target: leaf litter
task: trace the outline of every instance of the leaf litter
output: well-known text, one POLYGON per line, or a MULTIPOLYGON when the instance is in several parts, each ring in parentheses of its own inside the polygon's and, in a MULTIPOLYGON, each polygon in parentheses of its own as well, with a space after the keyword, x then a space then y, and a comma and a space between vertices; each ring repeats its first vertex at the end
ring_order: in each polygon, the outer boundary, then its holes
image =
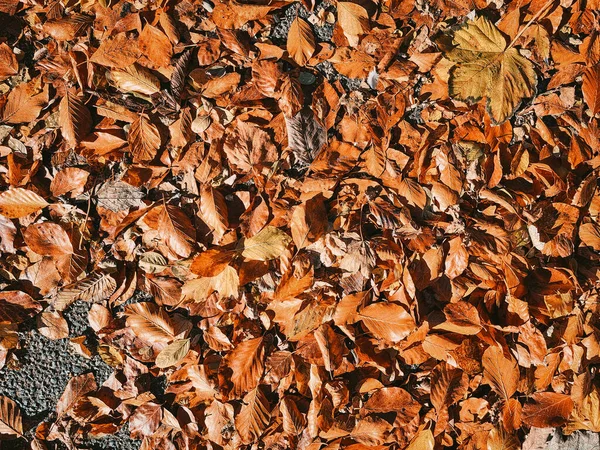
POLYGON ((599 432, 600 389, 595 376, 600 350, 597 328, 600 237, 598 179, 600 88, 599 6, 592 1, 466 2, 231 2, 26 2, 11 0, 0 2, 0 370, 18 371, 23 362, 22 337, 28 326, 85 360, 101 360, 113 372, 105 379, 86 371, 70 378, 52 415, 36 424, 18 400, 0 395, 0 436, 40 450, 58 443, 78 449, 91 439, 127 433, 145 449, 244 448, 513 449, 552 446, 547 429, 558 428, 567 441, 588 443, 581 432, 599 432), (88 335, 74 335, 66 315, 79 304, 87 304, 88 335), (148 301, 136 302, 138 292, 148 294, 148 301), (162 393, 151 387, 164 382, 162 393))

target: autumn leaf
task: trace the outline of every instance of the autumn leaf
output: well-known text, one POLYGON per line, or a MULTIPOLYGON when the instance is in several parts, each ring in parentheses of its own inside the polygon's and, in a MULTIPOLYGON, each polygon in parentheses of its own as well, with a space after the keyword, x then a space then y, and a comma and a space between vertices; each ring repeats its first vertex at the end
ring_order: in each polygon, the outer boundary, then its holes
POLYGON ((248 392, 256 387, 262 375, 263 369, 264 346, 262 338, 254 338, 242 342, 236 345, 234 349, 228 356, 227 361, 227 366, 232 370, 231 381, 233 384, 233 394, 238 395, 241 393, 248 392))
POLYGON ((556 427, 563 425, 566 422, 574 408, 574 403, 570 396, 563 394, 548 392, 539 392, 532 395, 524 405, 522 418, 524 423, 530 426, 539 428, 556 427))
POLYGON ((374 303, 361 310, 358 314, 358 317, 369 330, 372 333, 377 337, 393 343, 399 342, 406 338, 416 327, 415 321, 412 317, 404 308, 399 305, 391 303, 374 303))
POLYGON ((287 51, 299 66, 304 66, 314 53, 315 49, 315 39, 310 25, 307 21, 300 17, 297 17, 292 23, 288 32, 287 41, 287 51))
POLYGON ((68 234, 60 225, 49 222, 45 222, 31 225, 23 232, 23 237, 29 248, 33 251, 44 256, 58 256, 72 254, 74 250, 68 234))
POLYGON ((150 122, 145 115, 140 115, 131 125, 128 138, 130 147, 132 151, 133 157, 135 162, 147 162, 153 160, 161 146, 161 139, 160 134, 156 126, 150 122))
POLYGON ((243 240, 241 255, 248 259, 262 261, 266 261, 280 257, 286 249, 287 245, 291 242, 291 238, 286 233, 275 227, 271 226, 267 226, 258 233, 250 238, 243 240))
POLYGON ((9 218, 21 218, 45 208, 49 203, 47 202, 40 196, 34 192, 26 189, 18 188, 11 188, 6 191, 0 193, 0 214, 1 214, 9 218))
POLYGON ((5 105, 2 111, 2 122, 12 124, 27 123, 35 120, 40 113, 43 107, 45 107, 48 101, 48 94, 47 87, 40 91, 34 82, 18 84, 9 94, 5 105))
POLYGON ((143 67, 136 64, 132 65, 120 70, 116 69, 107 73, 107 78, 120 90, 126 92, 131 92, 151 96, 159 92, 160 90, 160 83, 157 77, 148 70, 143 67))
POLYGON ((37 324, 38 330, 41 334, 49 339, 55 340, 67 338, 69 335, 69 330, 67 321, 64 318, 59 312, 45 312, 37 316, 37 324))
POLYGON ((516 361, 509 359, 504 356, 502 348, 495 346, 491 346, 484 352, 482 362, 484 370, 484 381, 488 383, 492 388, 506 400, 510 399, 517 389, 519 378, 519 370, 516 361))
POLYGON ((133 414, 129 419, 129 427, 132 437, 140 439, 140 438, 152 436, 155 433, 159 426, 163 417, 163 410, 161 406, 152 402, 147 402, 137 408, 133 414))
POLYGON ((460 100, 474 102, 487 98, 487 110, 494 122, 500 124, 511 117, 524 99, 532 97, 535 93, 537 77, 532 63, 521 55, 517 49, 508 46, 506 40, 493 23, 482 15, 476 19, 468 21, 463 27, 454 34, 453 42, 456 47, 445 55, 457 64, 451 69, 448 84, 450 96, 460 100))
POLYGON ((195 231, 191 221, 187 215, 179 208, 175 206, 166 204, 160 208, 158 220, 158 232, 161 237, 174 253, 183 257, 187 257, 191 254, 195 240, 195 231))
POLYGON ((68 143, 72 147, 76 146, 90 132, 92 124, 91 114, 81 98, 68 91, 60 102, 59 109, 59 123, 63 137, 68 143))
POLYGON ((15 439, 23 436, 23 430, 21 413, 16 403, 12 400, 4 396, 0 396, 0 438, 4 437, 4 439, 15 439))
POLYGON ((243 399, 244 403, 239 414, 236 419, 236 426, 244 443, 249 443, 259 438, 269 422, 270 414, 270 406, 268 401, 260 386, 248 393, 243 399))
POLYGON ((74 302, 78 300, 82 300, 88 302, 96 302, 109 297, 113 293, 116 288, 116 282, 109 274, 96 272, 81 280, 75 282, 61 289, 54 300, 53 305, 56 310, 62 311, 74 302))
POLYGON ((0 292, 0 322, 13 323, 20 323, 40 312, 42 308, 39 302, 38 302, 25 292, 4 290, 6 291, 0 292))
POLYGON ((587 69, 584 73, 582 79, 583 79, 582 86, 583 97, 592 117, 596 115, 600 112, 600 63, 587 69))
POLYGON ((356 3, 344 1, 346 2, 338 2, 337 8, 338 22, 352 47, 358 46, 358 38, 370 30, 369 16, 365 8, 356 3))
POLYGON ((162 350, 158 355, 156 359, 156 366, 160 368, 165 368, 176 365, 186 356, 190 348, 190 339, 179 339, 174 341, 162 350))
POLYGON ((476 334, 480 331, 482 327, 479 315, 476 308, 466 301, 460 301, 456 303, 450 303, 444 307, 444 313, 447 320, 436 326, 434 328, 461 334, 468 335, 476 334))
POLYGON ((127 317, 126 323, 137 336, 149 343, 169 344, 176 337, 175 329, 167 313, 162 309, 153 304, 147 303, 136 303, 126 307, 125 314, 127 317))

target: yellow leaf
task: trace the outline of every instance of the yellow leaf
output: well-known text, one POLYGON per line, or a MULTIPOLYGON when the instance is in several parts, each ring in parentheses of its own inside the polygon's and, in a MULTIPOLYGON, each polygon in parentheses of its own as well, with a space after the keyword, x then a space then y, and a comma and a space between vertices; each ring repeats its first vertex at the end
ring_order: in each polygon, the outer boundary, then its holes
POLYGON ((300 17, 297 17, 292 23, 289 30, 287 40, 287 48, 288 52, 298 65, 304 66, 314 53, 315 49, 315 41, 312 29, 309 23, 300 17))
POLYGON ((494 24, 484 17, 480 17, 473 21, 469 21, 465 26, 455 33, 453 42, 456 47, 445 56, 457 63, 451 70, 448 84, 450 96, 463 101, 475 102, 487 97, 487 110, 494 123, 500 124, 512 116, 523 99, 534 96, 537 78, 532 63, 519 54, 518 50, 507 46, 506 40, 494 24))
POLYGON ((246 258, 252 260, 266 261, 277 258, 284 252, 291 239, 286 233, 275 227, 271 226, 267 226, 254 236, 244 241, 242 255, 246 258))

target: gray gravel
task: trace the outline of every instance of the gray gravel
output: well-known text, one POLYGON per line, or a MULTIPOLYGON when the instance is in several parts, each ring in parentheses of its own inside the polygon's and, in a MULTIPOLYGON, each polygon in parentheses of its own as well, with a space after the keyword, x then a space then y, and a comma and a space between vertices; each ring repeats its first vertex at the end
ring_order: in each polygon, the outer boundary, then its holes
MULTIPOLYGON (((112 369, 97 355, 88 359, 74 352, 69 343, 69 339, 50 340, 35 331, 35 322, 31 321, 23 327, 25 331, 19 332, 21 349, 15 352, 20 364, 19 369, 10 369, 6 367, 0 370, 0 394, 9 397, 19 405, 23 416, 26 436, 31 435, 38 424, 53 417, 57 401, 62 394, 68 382, 72 377, 83 373, 92 372, 99 386, 110 376, 112 369)), ((78 302, 63 314, 69 323, 70 337, 89 335, 87 343, 93 348, 95 344, 90 338, 93 334, 88 332, 87 314, 91 304, 78 302)), ((139 448, 140 442, 129 439, 126 429, 115 435, 87 442, 81 447, 96 450, 122 449, 133 450, 139 448)), ((24 440, 3 442, 2 450, 29 448, 24 440)))

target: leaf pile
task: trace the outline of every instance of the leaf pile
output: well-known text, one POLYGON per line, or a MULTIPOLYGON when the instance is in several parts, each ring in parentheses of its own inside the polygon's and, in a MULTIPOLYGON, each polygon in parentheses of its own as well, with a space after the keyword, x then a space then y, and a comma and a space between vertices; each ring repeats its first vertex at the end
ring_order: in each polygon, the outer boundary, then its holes
POLYGON ((78 301, 90 303, 88 323, 95 336, 70 337, 73 350, 87 358, 98 354, 114 372, 103 384, 87 373, 71 378, 51 417, 37 425, 22 417, 17 400, 0 396, 0 439, 30 440, 33 449, 53 448, 57 440, 74 449, 87 439, 113 434, 125 427, 144 449, 184 450, 206 448, 491 449, 543 448, 537 428, 560 427, 566 435, 582 429, 600 433, 599 326, 600 195, 597 190, 600 161, 600 4, 594 1, 457 2, 337 1, 126 1, 32 2, 0 1, 0 359, 1 370, 19 370, 19 333, 32 324, 48 339, 69 339, 70 329, 62 314, 78 301), (149 293, 152 301, 133 302, 137 291, 149 293))

